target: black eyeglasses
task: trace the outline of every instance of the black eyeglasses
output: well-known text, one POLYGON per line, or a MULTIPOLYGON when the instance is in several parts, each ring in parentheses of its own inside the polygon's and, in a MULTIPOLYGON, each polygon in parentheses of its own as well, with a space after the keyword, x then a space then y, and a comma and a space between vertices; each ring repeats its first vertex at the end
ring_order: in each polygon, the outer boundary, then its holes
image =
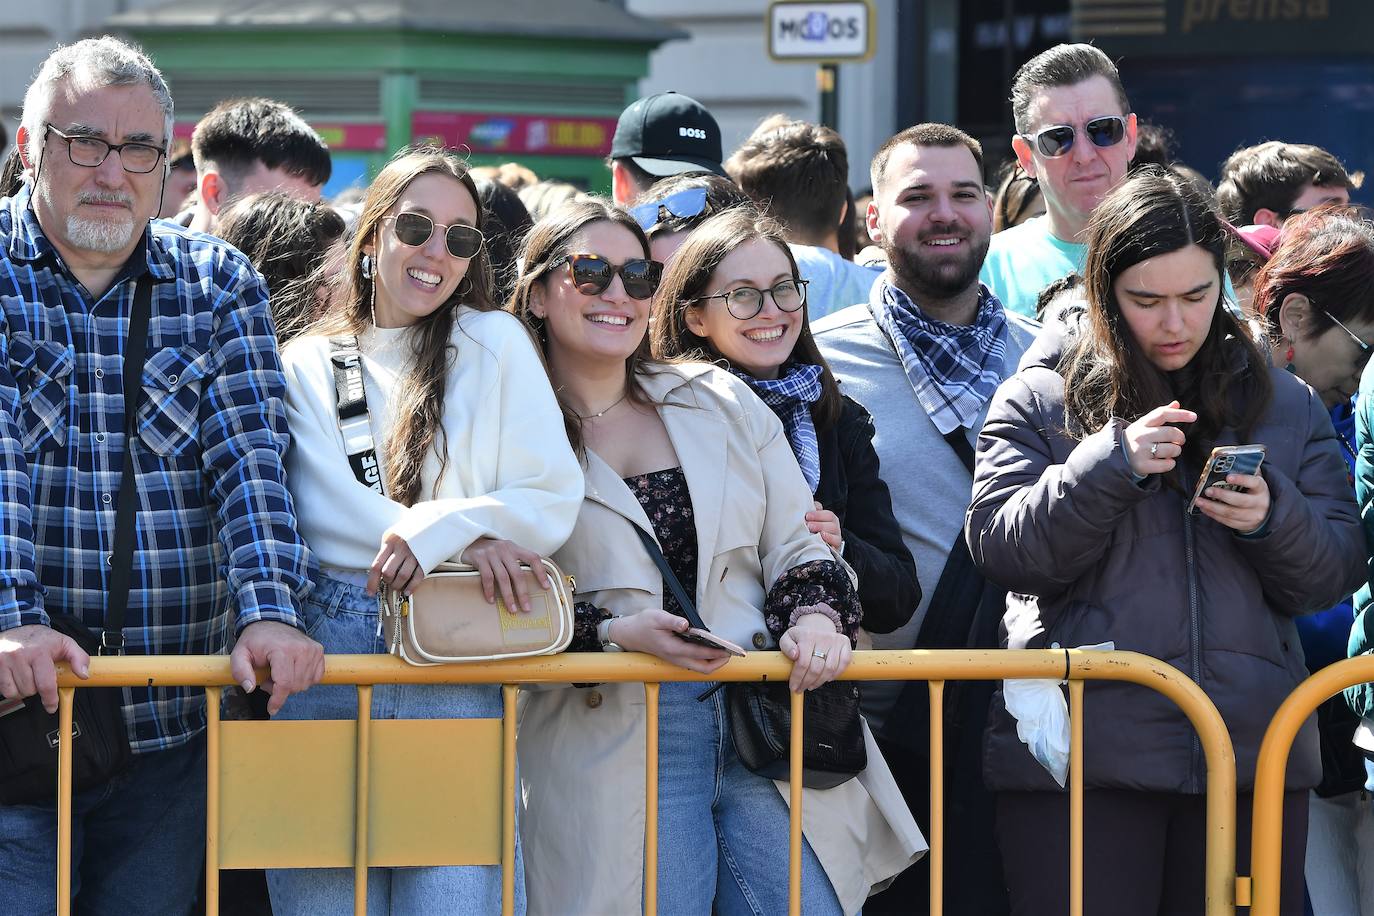
POLYGON ((55 134, 66 144, 70 161, 77 166, 92 168, 99 167, 112 152, 116 153, 124 170, 136 174, 144 174, 154 171, 165 151, 157 146, 140 142, 129 142, 121 144, 111 144, 97 137, 78 135, 68 135, 50 124, 45 124, 45 140, 48 133, 55 134))
POLYGON ((697 301, 721 298, 725 300, 726 308, 733 317, 739 320, 750 320, 761 312, 765 294, 771 296, 776 307, 783 312, 796 312, 804 306, 806 299, 806 286, 809 281, 790 279, 779 282, 769 289, 762 289, 745 286, 723 293, 700 297, 697 301))
POLYGON ((673 216, 685 219, 700 215, 705 210, 707 193, 705 188, 688 188, 669 195, 663 199, 635 206, 628 211, 646 233, 660 222, 660 209, 673 216))
POLYGON ((392 220, 394 233, 398 241, 410 247, 420 247, 428 242, 436 228, 444 230, 446 248, 451 256, 458 259, 472 259, 480 250, 484 240, 483 234, 475 227, 463 224, 446 225, 438 224, 425 214, 409 211, 392 216, 384 217, 383 221, 392 220))
POLYGON ((656 291, 662 275, 663 265, 657 261, 646 259, 631 259, 618 266, 596 254, 566 254, 550 262, 549 269, 555 269, 566 262, 569 267, 569 274, 574 285, 581 294, 590 296, 602 294, 610 285, 616 274, 620 275, 626 295, 638 300, 650 299, 656 291))
MULTIPOLYGON (((1057 158, 1068 154, 1072 149, 1076 136, 1076 129, 1070 125, 1054 125, 1044 128, 1034 134, 1022 136, 1047 158, 1057 158)), ((1106 148, 1119 144, 1126 136, 1127 118, 1120 116, 1101 116, 1083 123, 1083 132, 1096 147, 1106 148)))
POLYGON ((1323 309, 1323 314, 1350 337, 1358 347, 1362 356, 1367 360, 1371 352, 1371 345, 1367 343, 1360 338, 1352 331, 1327 311, 1323 309))

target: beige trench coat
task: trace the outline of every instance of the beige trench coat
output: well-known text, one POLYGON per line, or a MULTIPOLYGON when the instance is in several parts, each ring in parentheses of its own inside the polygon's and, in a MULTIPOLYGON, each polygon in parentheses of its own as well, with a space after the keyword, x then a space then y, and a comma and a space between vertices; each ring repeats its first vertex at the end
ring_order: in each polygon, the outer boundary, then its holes
MULTIPOLYGON (((522 693, 518 746, 523 805, 521 826, 530 914, 631 914, 641 909, 645 820, 645 696, 640 684, 604 684, 589 688, 561 687, 522 693)), ((712 366, 683 365, 640 377, 664 422, 688 481, 696 523, 700 562, 697 601, 700 614, 710 629, 748 648, 774 649, 761 612, 768 586, 791 567, 834 556, 803 523, 812 499, 777 418, 740 380, 712 366)), ((832 789, 804 791, 803 830, 832 883, 846 914, 858 911, 868 895, 918 859, 927 847, 868 729, 868 769, 856 779, 832 789)), ((570 541, 555 555, 558 563, 577 578, 578 598, 622 615, 661 605, 662 579, 629 523, 654 531, 635 497, 605 461, 588 452, 586 496, 570 541)), ((779 837, 778 856, 787 855, 786 837, 779 837)), ((785 800, 788 784, 776 783, 785 800)))

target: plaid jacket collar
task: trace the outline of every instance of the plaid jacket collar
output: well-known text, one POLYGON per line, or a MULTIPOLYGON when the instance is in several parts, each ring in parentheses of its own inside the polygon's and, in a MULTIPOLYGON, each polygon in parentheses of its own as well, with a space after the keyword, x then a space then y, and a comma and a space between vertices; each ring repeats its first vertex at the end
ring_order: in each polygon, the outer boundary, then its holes
MULTIPOLYGON (((45 234, 32 205, 31 186, 26 183, 17 194, 5 201, 6 211, 0 214, 0 234, 8 230, 7 254, 10 260, 19 263, 35 262, 50 259, 65 272, 70 273, 58 251, 45 234)), ((141 238, 116 279, 116 284, 145 273, 150 274, 156 281, 173 280, 176 274, 171 258, 154 240, 153 225, 151 221, 144 229, 141 238)))

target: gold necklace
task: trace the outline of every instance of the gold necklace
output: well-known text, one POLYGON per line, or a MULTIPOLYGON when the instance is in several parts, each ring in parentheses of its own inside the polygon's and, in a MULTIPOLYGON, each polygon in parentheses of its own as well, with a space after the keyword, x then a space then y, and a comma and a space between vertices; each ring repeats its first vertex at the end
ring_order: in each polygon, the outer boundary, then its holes
POLYGON ((600 418, 616 407, 628 397, 629 391, 627 387, 624 393, 616 401, 600 412, 584 416, 573 411, 580 421, 585 421, 600 418))

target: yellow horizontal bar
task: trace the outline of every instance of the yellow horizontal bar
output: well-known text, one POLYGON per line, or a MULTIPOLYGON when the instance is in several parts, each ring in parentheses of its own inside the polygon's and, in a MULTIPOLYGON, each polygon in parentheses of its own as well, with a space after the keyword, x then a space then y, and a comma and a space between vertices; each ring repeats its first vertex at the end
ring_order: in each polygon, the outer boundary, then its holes
MULTIPOLYGON (((695 673, 648 655, 618 652, 611 661, 603 653, 571 653, 544 657, 496 662, 417 667, 388 655, 327 655, 323 684, 354 684, 503 683, 507 684, 672 681, 729 681, 786 680, 793 663, 779 652, 757 652, 731 662, 709 675, 695 673)), ((885 650, 856 652, 841 680, 968 680, 1014 678, 1064 678, 1068 655, 1068 677, 1130 681, 1157 689, 1174 699, 1192 683, 1175 669, 1159 660, 1135 653, 1050 650, 885 650)), ((235 684, 226 656, 124 656, 91 658, 89 680, 77 679, 65 665, 59 666, 59 686, 225 686, 235 684)))

